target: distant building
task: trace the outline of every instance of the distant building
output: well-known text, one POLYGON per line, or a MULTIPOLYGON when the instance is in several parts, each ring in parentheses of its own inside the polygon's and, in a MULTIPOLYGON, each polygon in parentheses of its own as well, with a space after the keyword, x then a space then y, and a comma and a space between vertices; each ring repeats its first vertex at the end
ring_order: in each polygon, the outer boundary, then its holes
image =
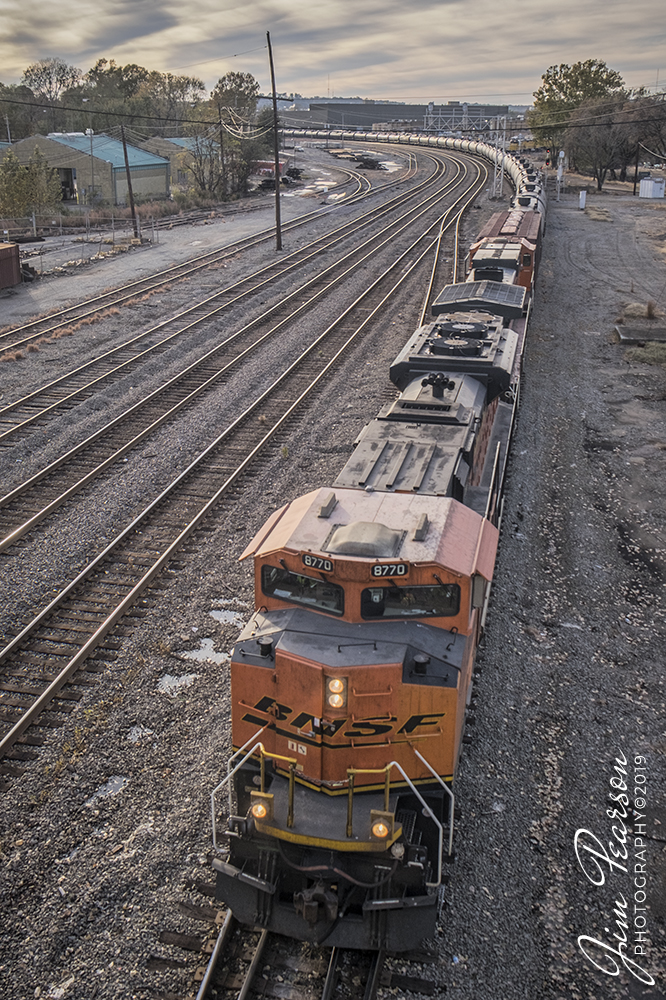
POLYGON ((386 131, 423 130, 437 132, 484 132, 495 128, 497 117, 515 117, 508 106, 485 105, 451 101, 444 105, 414 105, 396 102, 364 101, 324 102, 311 101, 307 111, 290 108, 282 109, 279 114, 280 120, 284 127, 308 127, 339 128, 386 131))
POLYGON ((509 106, 502 106, 475 104, 456 101, 450 101, 443 105, 435 106, 433 102, 427 107, 425 117, 424 126, 426 130, 439 133, 444 132, 451 132, 488 131, 497 127, 496 123, 498 118, 509 116, 509 106))
POLYGON ((427 110, 427 105, 410 105, 399 103, 389 103, 370 101, 331 102, 310 102, 309 111, 287 109, 280 112, 280 120, 285 127, 330 127, 355 128, 370 131, 375 124, 386 123, 408 119, 419 121, 419 127, 423 127, 424 116, 427 110))
MULTIPOLYGON (((123 143, 102 133, 90 135, 83 133, 51 133, 46 136, 37 135, 18 141, 11 146, 20 162, 27 164, 37 147, 50 166, 58 170, 63 190, 63 200, 75 200, 83 204, 106 203, 123 206, 129 202, 123 143)), ((168 159, 127 143, 129 167, 134 197, 140 200, 165 198, 169 196, 170 180, 170 164, 168 159)))

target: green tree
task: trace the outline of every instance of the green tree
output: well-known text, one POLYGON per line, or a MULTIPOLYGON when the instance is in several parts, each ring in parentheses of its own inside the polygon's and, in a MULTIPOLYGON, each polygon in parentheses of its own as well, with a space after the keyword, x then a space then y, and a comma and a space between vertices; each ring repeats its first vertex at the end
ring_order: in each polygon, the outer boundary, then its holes
POLYGON ((256 112, 257 102, 260 90, 260 85, 251 73, 239 72, 228 72, 218 80, 211 94, 211 100, 220 110, 223 115, 223 120, 241 123, 246 123, 253 119, 256 112))
POLYGON ((62 190, 57 169, 50 168, 44 156, 36 149, 26 166, 22 165, 12 150, 8 151, 0 164, 0 216, 18 218, 27 216, 33 211, 38 213, 50 211, 58 207, 62 199, 62 190))
POLYGON ((150 73, 147 69, 136 64, 128 64, 124 66, 118 66, 115 61, 102 58, 86 73, 85 82, 88 89, 93 90, 97 96, 113 99, 125 99, 134 97, 142 85, 148 80, 150 73))
POLYGON ((30 88, 24 85, 0 85, 0 107, 2 138, 12 142, 27 137, 39 131, 45 130, 46 122, 42 109, 31 106, 37 100, 30 88))
POLYGON ((604 61, 590 59, 570 66, 564 63, 552 66, 542 76, 542 84, 534 93, 534 106, 527 113, 528 124, 537 140, 544 145, 556 146, 561 144, 572 113, 586 102, 625 94, 623 77, 617 72, 608 68, 604 61))

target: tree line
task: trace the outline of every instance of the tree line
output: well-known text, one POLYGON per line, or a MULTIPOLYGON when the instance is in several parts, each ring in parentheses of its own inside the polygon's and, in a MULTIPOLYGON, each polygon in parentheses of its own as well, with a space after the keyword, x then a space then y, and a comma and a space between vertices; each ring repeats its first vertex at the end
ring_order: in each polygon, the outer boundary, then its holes
POLYGON ((535 138, 541 145, 551 148, 555 157, 560 149, 564 150, 573 169, 594 176, 599 192, 608 177, 624 180, 629 176, 631 166, 647 159, 652 162, 666 159, 666 94, 647 94, 644 89, 629 90, 618 72, 609 68, 604 61, 590 59, 570 66, 564 63, 552 66, 543 74, 541 86, 534 92, 534 105, 527 113, 527 121, 535 138))
MULTIPOLYGON (((83 132, 88 129, 113 135, 119 134, 121 124, 143 138, 156 134, 165 138, 186 136, 192 139, 191 149, 183 156, 190 187, 198 197, 223 200, 246 192, 253 162, 269 155, 272 141, 272 112, 256 114, 260 85, 251 73, 230 72, 221 77, 209 95, 199 78, 155 71, 135 64, 119 65, 113 60, 100 59, 86 73, 58 58, 47 58, 27 66, 19 85, 0 84, 0 114, 9 142, 48 132, 83 132)), ((43 157, 33 157, 29 165, 30 184, 22 174, 17 158, 9 152, 0 163, 0 215, 22 215, 55 207, 59 188, 43 157)))
POLYGON ((221 77, 208 96, 202 80, 197 77, 158 72, 135 64, 117 65, 114 60, 100 59, 86 73, 58 58, 46 58, 25 68, 20 84, 0 84, 0 109, 10 142, 36 134, 92 130, 99 132, 121 124, 177 136, 191 133, 190 125, 213 120, 221 113, 225 122, 236 123, 249 122, 255 115, 260 86, 251 73, 230 72, 221 77))

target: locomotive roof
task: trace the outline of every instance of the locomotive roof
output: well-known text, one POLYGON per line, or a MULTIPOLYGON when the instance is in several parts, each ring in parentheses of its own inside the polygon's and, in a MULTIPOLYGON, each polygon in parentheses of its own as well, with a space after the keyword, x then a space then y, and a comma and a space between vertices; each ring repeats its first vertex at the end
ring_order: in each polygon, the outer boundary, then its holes
POLYGON ((346 558, 397 558, 415 563, 435 562, 457 574, 467 577, 479 572, 488 581, 492 576, 499 532, 487 519, 452 498, 363 491, 354 489, 336 489, 333 494, 329 486, 301 496, 273 513, 241 555, 241 560, 251 556, 266 556, 275 551, 330 553, 346 558), (358 556, 365 548, 368 554, 358 556))
POLYGON ((509 318, 519 318, 523 312, 527 291, 523 286, 505 284, 487 280, 467 282, 445 286, 432 304, 431 311, 434 316, 450 312, 455 309, 464 311, 483 310, 509 318))
POLYGON ((533 243, 537 243, 542 219, 540 213, 533 210, 527 210, 520 208, 515 208, 511 210, 497 213, 492 216, 481 229, 477 238, 477 243, 486 238, 495 239, 499 237, 506 238, 524 238, 533 243))

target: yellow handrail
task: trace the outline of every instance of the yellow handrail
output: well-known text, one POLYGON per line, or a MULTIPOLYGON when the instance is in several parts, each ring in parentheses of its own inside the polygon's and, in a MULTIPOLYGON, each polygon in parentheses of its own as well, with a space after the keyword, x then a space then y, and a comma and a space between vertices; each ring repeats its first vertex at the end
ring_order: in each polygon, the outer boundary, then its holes
POLYGON ((390 772, 393 764, 389 764, 385 768, 371 769, 348 768, 347 772, 349 785, 346 834, 349 839, 353 834, 353 801, 355 774, 385 774, 384 801, 384 811, 389 812, 390 784, 390 772))
POLYGON ((289 828, 293 827, 294 819, 295 770, 296 770, 297 759, 270 752, 265 750, 262 744, 259 745, 260 761, 260 789, 263 794, 265 791, 265 758, 283 761, 289 763, 289 777, 288 810, 287 825, 289 828))

